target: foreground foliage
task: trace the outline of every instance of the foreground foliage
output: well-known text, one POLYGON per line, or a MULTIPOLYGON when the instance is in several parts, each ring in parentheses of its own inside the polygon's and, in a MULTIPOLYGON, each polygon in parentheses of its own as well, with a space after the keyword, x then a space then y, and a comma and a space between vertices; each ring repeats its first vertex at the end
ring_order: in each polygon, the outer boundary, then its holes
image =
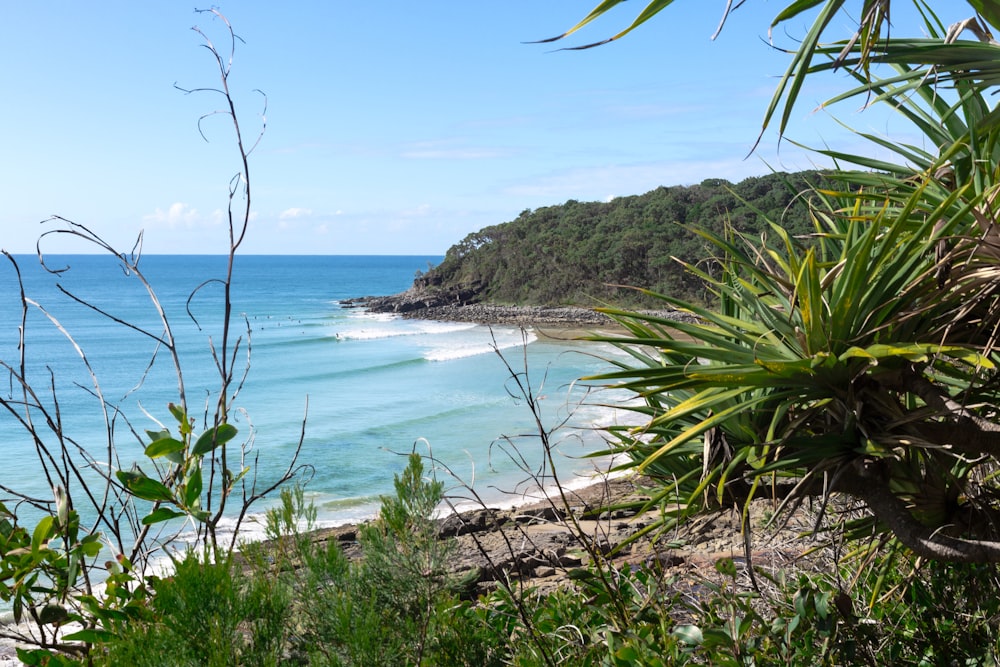
POLYGON ((119 665, 398 665, 407 664, 478 665, 499 664, 487 626, 480 624, 477 610, 460 602, 454 592, 461 581, 445 571, 449 543, 438 540, 433 514, 442 499, 442 483, 423 478, 423 459, 413 454, 405 471, 396 478, 396 495, 384 498, 379 518, 359 528, 358 539, 365 557, 349 562, 335 541, 316 543, 309 531, 316 511, 305 502, 302 488, 283 490, 281 507, 268 512, 269 544, 246 545, 241 558, 209 563, 191 553, 176 562, 174 573, 153 583, 154 593, 147 616, 132 623, 98 647, 91 658, 96 664, 119 665))
MULTIPOLYGON (((222 292, 215 304, 221 319, 206 340, 213 387, 202 387, 201 408, 191 406, 184 368, 190 367, 173 320, 144 271, 141 233, 130 253, 116 250, 87 226, 56 216, 38 241, 38 259, 65 300, 42 304, 27 291, 16 259, 4 251, 20 316, 7 325, 15 340, 10 357, 0 359, 8 388, 0 397, 5 436, 36 456, 23 464, 52 487, 49 499, 4 485, 0 514, 0 599, 14 622, 0 625, 0 636, 18 643, 18 656, 28 664, 60 664, 73 656, 87 656, 91 646, 129 631, 133 625, 169 608, 186 608, 195 602, 178 596, 161 580, 155 587, 147 576, 185 531, 184 542, 203 559, 225 564, 235 549, 237 530, 256 502, 300 473, 295 449, 285 470, 266 480, 258 478, 252 432, 239 433, 231 421, 249 366, 239 362, 249 347, 249 326, 243 335, 232 312, 233 266, 251 218, 249 156, 257 142, 247 141, 228 86, 238 37, 219 10, 201 11, 222 35, 218 48, 200 28, 194 27, 215 66, 216 86, 183 91, 213 94, 223 107, 204 116, 224 118, 237 149, 238 169, 229 186, 227 211, 229 238, 223 275, 208 279, 189 295, 187 313, 195 330, 204 331, 190 310, 208 285, 222 292), (85 349, 86 331, 74 332, 59 316, 77 307, 132 336, 128 344, 148 355, 123 388, 105 386, 98 351, 85 349), (75 289, 73 269, 44 251, 53 237, 80 243, 85 251, 110 255, 113 271, 98 301, 75 289), (165 365, 176 384, 176 399, 167 405, 143 408, 137 391, 165 365), (55 363, 36 351, 34 340, 55 335, 73 351, 75 365, 55 363), (144 312, 122 313, 115 290, 132 288, 149 298, 144 312), (90 407, 99 424, 96 431, 73 432, 73 417, 82 410, 63 408, 79 400, 90 407), (156 425, 151 430, 139 427, 139 420, 156 425)), ((230 626, 222 625, 200 638, 201 644, 225 640, 230 626)), ((227 581, 205 581, 206 604, 226 596, 212 592, 227 581)), ((255 605, 260 593, 249 592, 239 603, 255 605)), ((177 564, 181 572, 194 566, 184 560, 177 564)))
POLYGON ((308 532, 311 510, 300 489, 282 492, 283 505, 269 513, 270 545, 250 545, 244 559, 210 563, 190 555, 180 560, 174 573, 152 584, 156 592, 144 616, 96 648, 90 664, 179 666, 196 665, 587 665, 644 666, 690 664, 741 665, 816 664, 991 664, 1000 654, 1000 599, 991 593, 1000 582, 993 566, 900 563, 883 578, 877 562, 860 573, 822 557, 824 572, 794 564, 785 570, 756 568, 757 588, 750 586, 746 566, 726 557, 704 572, 671 573, 654 564, 617 570, 603 559, 571 572, 565 587, 539 596, 508 580, 497 591, 477 599, 460 597, 461 582, 444 568, 448 545, 436 538, 430 513, 441 496, 440 483, 424 477, 421 458, 412 454, 407 469, 396 480, 396 496, 384 498, 381 516, 358 534, 363 548, 360 560, 348 560, 334 543, 316 543, 308 532))

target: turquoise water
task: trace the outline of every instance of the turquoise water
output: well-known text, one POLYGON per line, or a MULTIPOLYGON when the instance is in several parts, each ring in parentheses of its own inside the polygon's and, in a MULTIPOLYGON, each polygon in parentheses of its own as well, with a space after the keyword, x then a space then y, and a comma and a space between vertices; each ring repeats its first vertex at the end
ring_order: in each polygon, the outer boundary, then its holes
MULTIPOLYGON (((593 464, 581 457, 603 443, 596 427, 612 416, 576 379, 608 367, 596 356, 610 351, 580 342, 554 342, 515 328, 402 319, 341 308, 338 301, 350 297, 396 293, 409 287, 417 270, 425 270, 440 257, 363 256, 238 256, 233 291, 234 336, 240 337, 234 365, 247 376, 234 401, 233 420, 244 440, 253 434, 250 458, 262 483, 276 478, 286 468, 306 425, 299 462, 310 467, 307 489, 325 524, 357 520, 372 514, 413 447, 436 458, 490 502, 506 501, 529 490, 525 468, 536 469, 541 449, 536 434, 533 417, 504 363, 505 358, 536 395, 547 429, 567 421, 552 437, 559 443, 561 471, 568 479, 592 470, 593 464), (515 454, 505 438, 518 443, 515 454)), ((102 404, 114 406, 114 440, 124 469, 141 458, 142 444, 136 434, 171 422, 166 403, 179 400, 180 385, 169 358, 160 351, 151 363, 162 328, 147 292, 134 276, 125 275, 108 256, 74 256, 49 259, 49 266, 70 268, 56 277, 41 270, 36 257, 18 257, 27 295, 40 305, 30 307, 25 336, 29 377, 52 415, 56 413, 76 445, 100 458, 108 445, 102 404), (116 322, 72 300, 58 289, 60 285, 109 315, 145 328, 145 332, 116 322), (81 349, 93 370, 97 385, 81 359, 81 349), (54 377, 55 397, 47 387, 54 377)), ((221 347, 222 292, 215 280, 224 276, 225 258, 208 256, 147 256, 139 266, 156 291, 181 349, 181 372, 190 412, 199 416, 216 397, 219 384, 211 349, 221 347)), ((0 484, 39 498, 51 498, 50 482, 41 475, 34 443, 9 410, 0 417, 5 463, 0 469, 0 484)), ((20 306, 13 269, 6 263, 0 269, 0 360, 17 366, 20 306)), ((469 493, 441 471, 457 501, 469 493)), ((16 389, 5 382, 4 398, 17 398, 16 389)), ((56 443, 53 432, 42 429, 46 445, 56 443)))

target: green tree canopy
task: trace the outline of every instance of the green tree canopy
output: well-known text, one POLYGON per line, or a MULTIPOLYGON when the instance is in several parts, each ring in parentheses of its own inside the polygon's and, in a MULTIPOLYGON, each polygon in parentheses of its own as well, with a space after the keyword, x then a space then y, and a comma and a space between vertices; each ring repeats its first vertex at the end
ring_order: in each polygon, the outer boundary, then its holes
POLYGON ((748 178, 735 185, 721 179, 710 179, 693 186, 661 187, 642 195, 617 198, 608 202, 570 202, 523 212, 517 219, 473 232, 449 249, 443 262, 419 279, 419 283, 448 289, 475 286, 484 301, 541 305, 575 304, 592 306, 601 303, 651 305, 655 301, 634 290, 622 290, 619 286, 646 288, 699 302, 707 297, 703 280, 684 270, 682 262, 696 265, 712 255, 711 245, 691 229, 709 229, 721 234, 727 226, 753 237, 769 233, 765 220, 788 220, 787 232, 796 235, 810 232, 806 204, 797 196, 802 190, 823 180, 819 171, 748 178))

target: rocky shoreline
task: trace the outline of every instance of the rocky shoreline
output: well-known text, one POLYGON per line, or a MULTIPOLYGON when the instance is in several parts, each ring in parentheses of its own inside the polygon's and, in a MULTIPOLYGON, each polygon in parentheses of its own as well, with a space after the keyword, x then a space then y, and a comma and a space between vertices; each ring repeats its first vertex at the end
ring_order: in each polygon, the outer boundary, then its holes
MULTIPOLYGON (((464 595, 471 599, 502 586, 520 586, 544 593, 569 584, 572 570, 593 565, 595 557, 614 569, 644 565, 681 577, 712 575, 717 560, 730 557, 746 566, 749 555, 754 564, 776 569, 793 568, 808 546, 794 537, 806 526, 797 521, 778 530, 761 530, 754 548, 748 555, 741 529, 742 514, 734 508, 694 519, 666 535, 644 533, 659 517, 658 507, 644 508, 651 480, 629 476, 603 479, 581 489, 565 490, 549 499, 508 509, 482 508, 452 514, 439 520, 439 538, 453 543, 448 570, 467 585, 464 595)), ((311 535, 316 544, 336 542, 349 558, 361 557, 356 525, 319 530, 311 535)), ((756 500, 750 515, 759 530, 763 525, 771 503, 756 500)))
MULTIPOLYGON (((529 326, 541 325, 584 328, 592 328, 612 326, 616 324, 609 316, 588 308, 576 306, 526 306, 486 303, 478 301, 478 291, 471 289, 465 290, 459 289, 443 291, 415 288, 399 294, 386 296, 367 296, 341 300, 340 307, 365 309, 370 312, 396 314, 406 318, 504 325, 529 326)), ((679 321, 691 320, 691 315, 678 311, 640 311, 679 321)))

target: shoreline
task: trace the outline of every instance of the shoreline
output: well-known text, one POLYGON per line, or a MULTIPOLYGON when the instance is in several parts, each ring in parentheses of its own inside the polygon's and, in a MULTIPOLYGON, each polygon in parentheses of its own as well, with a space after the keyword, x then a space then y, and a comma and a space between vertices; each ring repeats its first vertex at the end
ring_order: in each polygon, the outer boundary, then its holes
MULTIPOLYGON (((683 579, 713 576, 719 559, 737 559, 776 569, 795 567, 806 556, 809 545, 798 538, 812 523, 808 517, 797 516, 786 525, 770 526, 767 521, 774 504, 766 498, 752 501, 749 517, 759 539, 749 550, 743 534, 743 513, 738 507, 723 507, 674 527, 663 534, 652 528, 662 517, 660 506, 649 503, 657 485, 654 480, 628 472, 607 477, 596 476, 591 484, 577 488, 508 509, 482 506, 437 518, 438 539, 451 542, 447 571, 467 582, 460 596, 470 600, 504 587, 545 594, 573 584, 572 572, 593 565, 595 557, 612 569, 652 566, 683 579)), ((309 537, 317 546, 335 542, 348 558, 361 558, 362 551, 357 539, 357 524, 310 532, 309 537)))
POLYGON ((416 319, 501 325, 521 325, 525 326, 546 325, 568 326, 576 328, 585 328, 589 326, 614 326, 614 321, 610 317, 587 308, 571 306, 528 306, 476 303, 441 303, 436 300, 419 298, 408 292, 397 295, 380 297, 370 296, 341 300, 341 308, 363 309, 369 312, 394 314, 407 319, 416 319))
MULTIPOLYGON (((612 318, 591 308, 579 306, 554 306, 498 304, 456 299, 419 290, 412 289, 399 294, 387 296, 367 296, 341 300, 340 307, 351 309, 363 309, 369 312, 395 314, 407 319, 416 319, 473 323, 487 325, 511 325, 527 327, 552 326, 562 329, 590 330, 591 328, 620 329, 620 325, 612 318)), ((690 314, 675 310, 642 310, 636 311, 678 321, 690 321, 694 319, 690 314)))
MULTIPOLYGON (((567 574, 571 569, 586 566, 589 561, 581 540, 602 544, 600 550, 606 554, 653 521, 659 510, 639 512, 634 509, 613 509, 621 505, 649 500, 641 485, 649 481, 629 473, 598 473, 588 479, 579 478, 580 485, 565 483, 561 491, 555 486, 545 487, 544 496, 525 493, 524 502, 506 503, 500 506, 477 503, 465 509, 452 504, 435 521, 438 527, 438 539, 449 541, 452 546, 448 569, 453 575, 469 576, 469 586, 463 595, 470 598, 489 592, 507 581, 549 590, 568 583, 567 574)), ((334 541, 349 559, 361 558, 362 551, 357 539, 359 523, 312 530, 307 535, 314 544, 323 545, 334 541)), ((633 547, 622 559, 633 558, 638 551, 633 547)))

